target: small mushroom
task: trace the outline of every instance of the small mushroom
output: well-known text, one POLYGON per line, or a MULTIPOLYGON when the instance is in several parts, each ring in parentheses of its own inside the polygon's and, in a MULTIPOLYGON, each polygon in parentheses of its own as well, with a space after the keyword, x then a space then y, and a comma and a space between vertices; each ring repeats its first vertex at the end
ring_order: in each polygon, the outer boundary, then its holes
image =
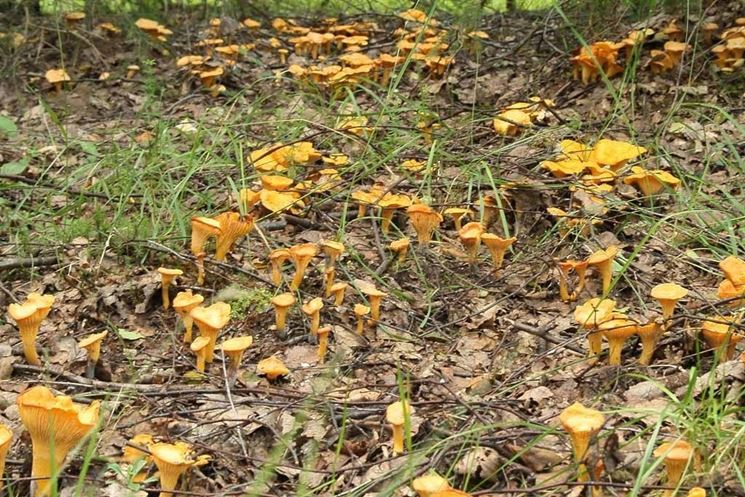
POLYGON ((216 83, 218 77, 224 74, 224 70, 222 67, 219 66, 199 72, 198 75, 202 84, 206 88, 212 88, 216 83))
POLYGON ((31 477, 33 478, 31 495, 39 497, 48 495, 51 484, 50 477, 61 468, 68 453, 74 447, 94 429, 99 419, 99 402, 95 401, 86 406, 73 403, 71 398, 66 396, 56 396, 46 386, 35 386, 26 390, 17 397, 18 412, 23 424, 30 435, 32 442, 32 462, 31 477))
POLYGON ((409 219, 417 235, 419 245, 427 245, 431 241, 433 232, 440 224, 443 220, 442 216, 428 205, 422 204, 414 204, 407 208, 409 219))
POLYGON ((503 265, 504 257, 507 251, 517 239, 515 237, 507 238, 506 239, 490 233, 485 233, 481 235, 481 242, 486 246, 490 253, 492 259, 495 272, 499 271, 503 265))
POLYGON ((280 359, 275 356, 269 356, 271 357, 261 360, 257 365, 257 374, 263 375, 271 382, 282 376, 289 375, 290 371, 280 359))
POLYGON ((467 208, 452 207, 444 210, 444 214, 452 218, 454 223, 455 230, 460 231, 462 227, 462 221, 464 217, 469 217, 473 216, 473 211, 467 208))
POLYGON ((54 88, 57 94, 61 93, 62 89, 63 83, 71 81, 71 79, 67 72, 63 69, 51 69, 45 72, 45 78, 54 88))
POLYGON ((244 352, 253 344, 253 337, 249 336, 244 336, 240 337, 235 337, 222 342, 221 349, 229 361, 229 365, 227 369, 228 378, 231 384, 233 384, 238 375, 240 365, 244 352))
POLYGON ((735 256, 729 256, 719 263, 719 267, 723 271, 725 278, 731 282, 733 286, 738 287, 745 284, 745 261, 735 256))
POLYGON ((365 316, 369 314, 371 309, 367 306, 357 303, 354 307, 354 312, 357 318, 356 329, 358 335, 363 335, 364 329, 365 316))
POLYGON ((86 14, 81 11, 73 11, 65 13, 64 17, 66 22, 68 26, 72 26, 76 25, 86 18, 86 14))
POLYGON ((419 497, 431 497, 435 494, 450 489, 450 484, 445 478, 434 472, 431 472, 416 478, 412 482, 412 487, 419 497))
POLYGON ((662 309, 662 319, 666 322, 665 326, 666 330, 670 325, 669 321, 672 317, 677 302, 688 294, 688 290, 681 286, 674 283, 662 283, 664 284, 659 284, 652 288, 650 295, 659 302, 662 309))
POLYGON ((317 329, 316 333, 318 337, 318 350, 317 355, 319 364, 325 363, 325 358, 327 351, 329 334, 333 331, 331 326, 325 326, 317 329))
POLYGON ((612 318, 615 307, 615 301, 610 299, 593 298, 583 304, 576 307, 574 313, 574 319, 579 325, 581 330, 585 330, 588 332, 589 358, 593 362, 602 350, 602 335, 597 330, 598 326, 604 322, 612 318))
POLYGON ((393 194, 387 193, 381 198, 377 202, 381 209, 381 232, 385 235, 389 234, 390 227, 395 211, 402 208, 409 207, 412 203, 411 198, 405 195, 399 194, 393 194))
POLYGON ((158 497, 173 497, 173 492, 177 486, 179 478, 191 468, 197 466, 204 464, 208 460, 205 456, 201 456, 195 459, 189 445, 184 443, 178 442, 174 444, 166 443, 155 443, 150 445, 149 448, 152 458, 159 471, 161 492, 158 497))
POLYGON ((660 322, 655 320, 643 325, 637 325, 636 332, 640 339, 642 347, 642 352, 638 363, 645 366, 650 364, 658 342, 664 330, 660 322))
POLYGON ((630 169, 632 173, 623 179, 624 184, 635 186, 647 197, 657 194, 666 187, 673 189, 678 187, 682 181, 666 171, 660 170, 648 170, 639 166, 634 166, 630 169))
POLYGON ((719 25, 713 22, 705 22, 701 27, 702 36, 703 40, 706 45, 710 45, 713 43, 713 39, 719 29, 719 25))
POLYGON ((621 365, 621 354, 625 341, 632 336, 637 333, 637 323, 631 320, 622 318, 616 318, 605 321, 598 326, 598 329, 603 335, 609 343, 609 365, 621 365))
POLYGON ((460 240, 467 252, 469 262, 473 264, 476 262, 481 241, 482 234, 484 233, 484 226, 479 222, 469 222, 458 231, 458 233, 460 240))
POLYGON ((200 336, 191 342, 190 350, 195 353, 196 357, 196 370, 200 373, 204 373, 207 353, 210 342, 209 337, 205 336, 200 336))
POLYGON ((724 279, 720 284, 717 290, 717 295, 720 299, 729 300, 729 306, 736 308, 745 305, 745 299, 740 297, 745 297, 745 285, 736 286, 728 279, 724 279))
POLYGON ((271 301, 275 309, 275 322, 277 331, 280 332, 284 331, 286 326, 286 320, 290 307, 295 304, 296 300, 295 296, 291 293, 287 292, 274 296, 271 301))
POLYGON ((136 65, 128 65, 127 68, 126 79, 132 79, 138 74, 140 70, 140 66, 136 65))
POLYGON ((399 264, 403 264, 406 259, 410 245, 410 239, 407 237, 392 241, 389 245, 389 247, 392 251, 398 255, 397 260, 399 264))
POLYGON ((307 268, 311 260, 317 255, 319 250, 317 245, 314 243, 305 243, 290 247, 289 252, 290 258, 295 266, 295 274, 290 284, 290 288, 293 290, 297 290, 300 286, 304 277, 307 268))
POLYGON ((704 320, 701 326, 703 339, 710 348, 718 350, 722 353, 724 360, 730 360, 734 358, 736 351, 735 349, 738 342, 742 340, 743 336, 737 333, 735 328, 736 320, 733 316, 726 317, 718 316, 709 320, 704 320))
POLYGON ((16 323, 19 329, 25 357, 28 363, 34 365, 41 365, 41 362, 36 351, 36 340, 41 324, 50 311, 54 301, 54 296, 50 295, 41 295, 37 293, 31 293, 24 302, 20 304, 15 303, 8 305, 8 314, 16 323))
POLYGON ((92 379, 95 375, 95 368, 100 358, 101 345, 108 333, 108 331, 104 331, 99 333, 90 335, 79 342, 78 347, 86 349, 88 356, 85 377, 92 379))
POLYGON ((320 311, 324 306, 323 300, 319 297, 316 297, 311 300, 303 305, 301 309, 309 318, 311 320, 310 331, 311 334, 315 334, 318 330, 320 323, 320 311))
MULTIPOLYGON (((681 481, 688 463, 694 455, 693 447, 686 440, 678 440, 661 444, 654 452, 654 456, 663 459, 666 470, 667 480, 667 485, 673 487, 677 488, 681 481)), ((665 490, 664 497, 673 497, 677 490, 665 490)))
POLYGON ((562 426, 571 438, 575 461, 578 465, 578 481, 583 482, 590 480, 584 461, 590 445, 591 439, 598 434, 605 422, 605 417, 601 412, 591 408, 587 408, 580 403, 576 402, 564 410, 559 416, 559 420, 562 426))
POLYGON ((349 285, 344 282, 337 282, 329 288, 329 295, 334 295, 334 304, 337 308, 342 305, 344 300, 346 290, 349 285))
POLYGON ((380 317, 380 308, 383 298, 388 295, 376 288, 374 284, 361 280, 356 280, 356 283, 360 291, 367 296, 370 305, 371 313, 371 318, 373 322, 377 322, 380 317))
POLYGON ((2 478, 3 479, 4 472, 7 454, 10 448, 11 443, 13 438, 13 433, 8 427, 3 424, 0 424, 0 492, 3 488, 2 478))
POLYGON ((191 226, 192 230, 191 237, 191 253, 195 256, 198 269, 198 284, 203 285, 205 275, 204 268, 204 259, 206 255, 204 249, 207 242, 211 237, 216 236, 220 233, 221 227, 219 222, 213 219, 206 217, 194 217, 191 221, 191 226))
POLYGON ((169 288, 174 279, 183 274, 183 271, 179 269, 172 269, 160 267, 156 270, 160 273, 162 282, 161 287, 162 300, 162 304, 164 309, 168 309, 170 305, 169 288))
POLYGON ((587 261, 588 265, 596 267, 602 279, 602 291, 604 295, 607 295, 611 288, 611 284, 613 275, 613 262, 617 254, 618 249, 614 244, 604 249, 599 249, 588 257, 587 261))
POLYGON ((201 336, 206 336, 210 341, 207 347, 205 360, 209 363, 213 362, 214 358, 214 351, 217 336, 221 329, 227 325, 230 319, 231 309, 230 304, 223 302, 217 302, 207 307, 195 307, 190 313, 191 317, 198 328, 201 336))
POLYGON ((386 410, 386 420, 391 426, 393 438, 393 454, 395 455, 404 453, 405 426, 407 421, 414 412, 414 408, 406 401, 398 401, 389 405, 386 410))
POLYGON ((254 228, 254 219, 250 216, 242 216, 236 212, 225 212, 215 217, 221 227, 220 231, 216 236, 216 248, 215 259, 218 261, 224 261, 227 255, 237 240, 248 234, 254 228))
POLYGON ((587 261, 578 261, 570 259, 558 263, 559 272, 560 294, 561 301, 568 302, 576 300, 583 289, 585 284, 586 269, 588 264, 587 261), (572 270, 576 272, 578 280, 575 290, 570 294, 568 290, 568 285, 569 275, 572 270))
POLYGON ((272 269, 271 278, 272 282, 278 287, 281 283, 282 279, 281 272, 281 267, 283 263, 291 257, 289 250, 282 248, 276 249, 270 252, 269 257, 272 269))
POLYGON ((601 165, 607 166, 614 171, 616 171, 628 162, 647 152, 647 149, 635 145, 627 142, 608 139, 600 139, 595 145, 592 151, 590 159, 601 165))
POLYGON ((185 331, 183 339, 184 343, 191 343, 192 339, 193 320, 190 314, 191 310, 202 304, 204 300, 204 296, 197 294, 195 296, 189 288, 188 290, 178 293, 173 301, 173 308, 181 318, 184 325, 184 329, 185 331))
POLYGON ((326 257, 326 267, 335 267, 336 262, 341 255, 345 252, 345 247, 342 243, 334 241, 322 241, 321 244, 321 248, 326 257))

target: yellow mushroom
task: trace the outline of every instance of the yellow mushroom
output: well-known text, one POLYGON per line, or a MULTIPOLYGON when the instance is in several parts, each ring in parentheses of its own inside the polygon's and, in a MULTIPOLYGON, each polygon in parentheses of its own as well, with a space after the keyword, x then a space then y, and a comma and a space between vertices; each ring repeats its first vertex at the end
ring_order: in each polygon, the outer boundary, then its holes
POLYGON ((254 228, 254 218, 250 216, 242 216, 236 212, 224 212, 214 218, 220 225, 220 231, 217 235, 215 259, 219 261, 224 261, 227 255, 237 240, 248 234, 254 228))
POLYGON ((678 187, 682 181, 666 171, 658 170, 648 170, 639 166, 634 166, 630 169, 632 173, 623 179, 624 184, 635 186, 647 197, 657 194, 666 187, 673 189, 678 187))
POLYGON ((200 336, 191 342, 190 346, 190 350, 196 355, 196 370, 200 373, 204 373, 205 369, 207 352, 210 344, 210 338, 206 336, 200 336))
POLYGON ((644 325, 638 325, 635 333, 639 336, 642 346, 642 353, 639 359, 639 363, 642 365, 649 365, 651 361, 658 342, 664 330, 660 323, 656 321, 652 321, 644 325))
POLYGON ((288 375, 290 372, 289 370, 280 359, 275 356, 269 356, 271 357, 261 360, 257 365, 257 374, 265 376, 270 382, 282 376, 288 375))
POLYGON ((650 295, 659 302, 662 309, 662 318, 665 323, 665 328, 669 328, 669 321, 672 317, 677 302, 688 294, 688 290, 681 286, 674 283, 662 283, 664 284, 659 284, 652 288, 650 295))
POLYGON ((377 289, 374 284, 361 280, 356 280, 355 282, 361 292, 367 296, 370 305, 371 313, 371 318, 373 322, 377 322, 380 318, 380 308, 383 298, 387 296, 387 294, 377 289))
POLYGON ((558 262, 560 290, 560 297, 562 301, 567 302, 576 300, 584 287, 585 283, 586 268, 588 264, 587 261, 578 261, 569 259, 569 260, 558 262), (568 286, 569 274, 572 270, 576 272, 578 280, 576 287, 572 293, 569 293, 568 286))
POLYGON ((397 254, 397 260, 400 265, 405 262, 410 244, 410 239, 407 237, 396 240, 392 241, 389 245, 389 247, 393 252, 397 254))
POLYGON ((369 314, 371 309, 367 306, 357 303, 354 307, 354 312, 357 317, 356 330, 359 335, 363 335, 364 330, 364 326, 365 316, 369 314))
POLYGON ((209 363, 213 362, 214 358, 214 352, 217 336, 221 329, 227 325, 230 319, 231 309, 230 304, 223 302, 217 302, 207 307, 195 307, 190 313, 191 317, 198 328, 201 336, 206 336, 210 341, 207 346, 205 360, 209 363))
POLYGON ((221 229, 219 222, 213 219, 205 217, 194 217, 191 221, 192 234, 191 237, 191 250, 196 259, 198 270, 198 284, 202 285, 204 282, 204 263, 205 253, 204 249, 207 242, 210 238, 219 234, 221 229))
MULTIPOLYGON (((661 444, 654 452, 654 456, 663 459, 666 470, 667 482, 669 486, 676 487, 680 484, 686 468, 694 453, 693 447, 686 440, 678 440, 661 444)), ((666 490, 664 493, 665 497, 672 497, 676 494, 676 490, 666 490)))
POLYGON ((598 326, 604 322, 612 318, 615 307, 615 301, 610 299, 593 298, 576 307, 574 313, 574 319, 580 326, 580 330, 587 330, 588 334, 589 353, 589 357, 591 361, 595 360, 601 351, 602 347, 602 335, 597 330, 598 326))
POLYGON ((321 364, 325 363, 325 358, 327 351, 329 334, 333 331, 331 326, 325 326, 317 329, 316 333, 318 337, 318 350, 317 354, 318 358, 318 362, 321 364))
POLYGON ((189 445, 184 443, 178 442, 174 444, 164 443, 155 443, 150 445, 149 448, 153 460, 158 469, 160 476, 160 486, 163 491, 160 492, 159 497, 172 497, 178 483, 179 478, 191 468, 206 463, 207 459, 203 456, 197 458, 193 458, 193 454, 189 445))
POLYGON ((342 305, 344 300, 346 290, 349 285, 344 282, 338 282, 331 286, 329 290, 329 295, 334 295, 334 305, 338 307, 342 305))
POLYGON ((168 309, 170 305, 169 288, 171 284, 177 277, 182 275, 183 271, 179 269, 172 269, 161 267, 160 266, 157 270, 161 277, 162 282, 161 287, 162 300, 162 304, 164 309, 168 309))
POLYGON ((295 266, 295 274, 290 284, 290 288, 293 290, 297 290, 300 286, 304 277, 307 268, 311 260, 317 255, 319 250, 317 245, 313 243, 305 243, 290 247, 289 252, 290 258, 295 266))
POLYGON ((303 305, 301 309, 309 318, 311 320, 310 331, 311 334, 315 334, 318 330, 320 323, 320 311, 324 306, 323 300, 319 297, 316 297, 311 300, 303 305))
POLYGON ((737 321, 734 316, 718 316, 709 320, 704 320, 701 326, 703 339, 710 348, 720 351, 724 360, 729 360, 733 359, 736 353, 735 347, 744 337, 737 333, 734 327, 737 321))
POLYGON ((443 219, 441 215, 429 206, 424 204, 414 204, 407 208, 409 219, 417 235, 418 243, 422 245, 427 245, 431 241, 434 230, 439 226, 443 219))
POLYGON ((737 287, 745 285, 745 261, 735 256, 729 256, 719 263, 719 267, 723 271, 725 278, 731 282, 733 286, 737 287))
POLYGON ((28 363, 34 365, 40 365, 41 362, 36 351, 36 340, 41 324, 49 313, 54 302, 54 296, 50 295, 41 295, 37 293, 32 293, 27 297, 26 301, 20 304, 13 303, 8 306, 8 315, 17 323, 21 337, 25 357, 28 363))
POLYGON ((406 401, 398 401, 389 405, 386 410, 386 420, 391 426, 393 439, 392 443, 393 454, 395 455, 404 453, 405 427, 406 422, 414 412, 414 408, 406 401))
POLYGON ((444 210, 444 214, 453 218, 454 226, 456 231, 460 231, 462 227, 462 221, 464 217, 471 217, 474 212, 467 208, 462 208, 452 207, 444 210))
POLYGON ((605 422, 605 417, 601 412, 594 409, 588 408, 577 402, 564 409, 559 416, 559 420, 563 428, 569 435, 571 439, 575 461, 578 465, 578 481, 582 482, 590 480, 584 461, 590 445, 591 439, 597 435, 605 422))
POLYGON ((602 291, 604 295, 607 295, 611 287, 613 272, 613 262, 616 255, 617 255, 618 249, 614 244, 604 249, 599 249, 588 257, 587 262, 589 266, 595 266, 601 277, 602 281, 602 291))
POLYGON ((277 331, 280 332, 284 331, 286 326, 286 320, 290 307, 295 304, 296 300, 295 296, 291 293, 287 292, 277 295, 272 298, 272 303, 275 309, 275 322, 277 331))
POLYGON ((495 272, 500 270, 503 264, 505 254, 512 245, 516 241, 516 237, 506 238, 506 239, 490 233, 483 233, 480 238, 481 242, 486 246, 490 253, 492 259, 495 272))
POLYGON ((484 226, 479 222, 469 222, 458 231, 459 238, 465 249, 468 255, 468 259, 472 264, 476 262, 481 241, 482 234, 484 233, 484 226))
POLYGON ((386 193, 383 197, 379 199, 377 203, 381 208, 381 232, 385 235, 389 234, 390 227, 394 213, 398 209, 409 207, 412 203, 411 198, 405 195, 399 194, 394 194, 386 193))
POLYGON ((184 343, 191 343, 192 339, 193 320, 190 314, 191 310, 202 304, 204 300, 204 296, 197 294, 195 296, 189 288, 188 290, 178 293, 173 301, 173 308, 181 318, 184 325, 184 329, 185 331, 183 339, 184 343))
POLYGON ((10 448, 11 443, 13 438, 13 432, 6 426, 0 423, 0 492, 3 488, 2 480, 4 476, 4 472, 7 454, 10 448))
POLYGON ((282 248, 276 249, 270 252, 269 257, 272 269, 271 278, 272 283, 278 286, 280 285, 282 280, 281 271, 281 267, 284 262, 288 260, 291 256, 289 250, 282 248))
POLYGON ((227 369, 228 377, 232 384, 237 377, 240 365, 244 352, 253 344, 253 336, 243 336, 241 337, 235 337, 222 342, 221 349, 229 361, 229 365, 227 369))
POLYGON ((97 424, 99 416, 99 402, 96 401, 87 406, 73 403, 71 398, 66 396, 56 396, 45 386, 36 386, 26 390, 17 397, 17 404, 21 420, 32 439, 32 466, 31 475, 34 479, 31 492, 34 497, 48 496, 51 484, 50 479, 60 470, 68 453, 86 437, 97 424))
POLYGON ((433 472, 431 472, 416 478, 412 482, 412 487, 419 497, 431 497, 435 494, 449 489, 451 488, 447 480, 443 477, 433 472))
POLYGON ((600 139, 595 145, 590 155, 590 159, 601 165, 610 167, 614 172, 631 160, 647 152, 645 148, 637 146, 627 142, 608 139, 600 139))
POLYGON ((78 343, 78 347, 86 349, 88 356, 86 368, 86 377, 92 379, 95 375, 95 368, 100 358, 101 345, 108 333, 108 331, 104 331, 99 333, 90 335, 78 343))
POLYGON ((621 354, 625 341, 632 336, 637 333, 637 323, 631 320, 622 318, 614 318, 599 324, 598 329, 603 335, 609 343, 609 365, 621 365, 621 354))
POLYGON ((71 79, 67 72, 63 69, 51 69, 45 72, 45 78, 54 88, 57 94, 61 93, 62 89, 63 83, 71 81, 71 79))

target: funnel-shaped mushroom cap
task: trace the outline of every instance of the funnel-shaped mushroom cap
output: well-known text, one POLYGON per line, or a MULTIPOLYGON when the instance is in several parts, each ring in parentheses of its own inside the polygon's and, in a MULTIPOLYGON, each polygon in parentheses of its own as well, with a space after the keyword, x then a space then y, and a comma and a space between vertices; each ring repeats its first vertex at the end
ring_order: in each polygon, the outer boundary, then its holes
POLYGON ((621 166, 626 162, 635 158, 647 152, 645 148, 637 146, 627 142, 607 139, 601 139, 596 144, 592 153, 592 158, 599 164, 611 166, 621 166))
POLYGON ((155 442, 152 435, 142 433, 144 434, 137 434, 129 440, 128 445, 123 446, 121 461, 131 464, 141 459, 151 458, 148 453, 131 445, 142 447, 149 450, 148 447, 155 442))
POLYGON ((735 256, 729 256, 719 263, 720 269, 724 272, 725 278, 731 281, 734 286, 738 286, 745 285, 745 261, 735 256))
POLYGON ((366 315, 370 313, 370 307, 359 303, 354 305, 354 313, 359 317, 365 316, 366 315))
POLYGON ((198 354, 201 350, 202 351, 209 345, 210 341, 209 337, 204 336, 200 336, 193 341, 190 345, 190 348, 193 352, 198 354))
POLYGON ((616 304, 614 300, 608 299, 593 298, 575 308, 574 314, 574 318, 581 327, 590 328, 596 328, 598 325, 611 318, 616 304))
POLYGON ((673 283, 665 283, 663 284, 659 284, 652 288, 650 295, 660 303, 663 313, 663 318, 667 319, 672 316, 676 302, 688 294, 688 290, 683 287, 673 283))
POLYGON ((694 487, 689 490, 687 497, 706 497, 707 495, 706 490, 700 487, 694 487))
POLYGON ((664 463, 666 468, 668 485, 673 486, 677 486, 681 479, 690 459, 694 456, 694 449, 687 441, 683 440, 675 440, 677 441, 664 443, 657 448, 654 452, 654 456, 664 458, 664 463))
POLYGON ((89 355, 89 359, 93 362, 97 362, 100 358, 100 354, 101 344, 109 332, 105 330, 105 331, 95 334, 90 335, 82 340, 78 343, 79 347, 87 350, 89 355))
POLYGON ((190 314, 194 320, 198 325, 202 325, 210 329, 219 330, 226 326, 230 319, 231 308, 229 304, 222 302, 217 302, 207 307, 197 307, 192 310, 190 314))
POLYGON ((149 446, 152 459, 158 468, 160 475, 161 486, 164 491, 160 493, 160 497, 172 497, 170 490, 175 490, 179 477, 193 466, 198 465, 198 461, 193 459, 191 450, 187 444, 179 443, 174 444, 164 443, 155 443, 149 446))
POLYGON ((736 333, 733 325, 737 322, 737 318, 733 316, 717 316, 708 320, 704 320, 701 326, 703 339, 710 348, 716 349, 728 343, 727 349, 725 353, 726 360, 734 357, 736 345, 743 339, 742 335, 736 333))
POLYGON ((503 251, 507 249, 516 241, 515 237, 505 239, 491 233, 485 233, 481 235, 481 240, 488 249, 493 250, 501 250, 503 251))
POLYGON ((172 269, 163 267, 159 267, 157 270, 161 275, 164 281, 170 282, 174 278, 183 274, 183 271, 179 269, 172 269))
MULTIPOLYGON (((745 285, 736 286, 728 279, 724 279, 720 284, 718 288, 717 293, 718 297, 722 299, 731 299, 740 297, 745 296, 745 285)), ((739 305, 739 301, 734 303, 739 305)))
POLYGON ((290 307, 295 304, 296 300, 295 296, 291 293, 287 292, 274 296, 271 301, 273 305, 277 307, 284 308, 290 307))
POLYGON ((405 250, 409 248, 411 243, 409 238, 405 237, 397 240, 392 241, 389 246, 395 252, 399 252, 405 250))
POLYGON ((32 476, 37 479, 37 496, 46 495, 52 470, 59 470, 70 450, 74 447, 96 426, 99 416, 99 405, 97 401, 87 406, 74 404, 71 398, 66 396, 56 396, 45 386, 36 386, 28 389, 18 396, 17 403, 21 420, 31 437, 33 446, 32 476))
POLYGON ((215 259, 219 261, 225 260, 227 254, 237 240, 246 235, 254 228, 254 218, 249 216, 243 217, 238 212, 224 212, 214 218, 219 222, 221 228, 217 238, 215 259))
POLYGON ((616 256, 618 251, 618 246, 612 245, 604 249, 599 249, 589 256, 587 260, 588 264, 593 265, 600 264, 607 261, 612 260, 616 256))
POLYGON ((43 295, 36 292, 32 292, 27 296, 26 301, 33 304, 37 307, 37 315, 41 317, 42 320, 47 317, 54 303, 55 299, 54 295, 43 295))
POLYGON ((191 289, 178 293, 173 301, 173 309, 182 316, 186 315, 193 309, 199 305, 204 301, 204 297, 201 295, 192 293, 191 289))
POLYGON ((277 175, 263 175, 260 179, 263 188, 267 190, 283 191, 288 189, 294 183, 293 179, 285 176, 277 175))
POLYGON ((324 306, 323 300, 319 297, 317 297, 302 305, 302 311, 308 315, 312 315, 319 312, 324 306))
POLYGON ((332 241, 323 241, 321 244, 324 253, 330 257, 336 258, 343 254, 345 250, 345 246, 341 243, 336 241, 332 241))
POLYGON ((21 336, 25 357, 30 364, 39 365, 41 363, 36 352, 35 344, 37 335, 42 322, 50 311, 55 297, 49 295, 45 296, 33 293, 21 304, 12 303, 8 307, 8 315, 16 322, 21 336))
POLYGON ((71 81, 71 79, 67 72, 63 69, 51 69, 45 72, 45 79, 51 84, 59 84, 63 82, 71 81))
POLYGON ((281 376, 289 375, 290 371, 280 359, 275 356, 271 356, 260 361, 257 365, 257 374, 261 375, 265 375, 268 380, 273 380, 281 376))
POLYGON ((289 250, 284 248, 281 248, 273 250, 269 253, 269 258, 272 262, 276 261, 280 264, 291 257, 289 250))
POLYGON ((317 255, 319 250, 317 244, 313 243, 303 243, 290 247, 289 250, 290 257, 296 265, 299 262, 307 264, 308 261, 317 255))
POLYGON ((633 166, 631 169, 632 174, 626 176, 623 180, 624 183, 630 185, 636 185, 643 194, 648 196, 656 194, 666 186, 672 188, 676 188, 681 184, 681 180, 666 171, 660 170, 648 170, 639 166, 633 166))
POLYGON ((412 415, 414 412, 414 408, 410 406, 408 402, 404 401, 395 401, 386 408, 386 421, 392 425, 401 426, 405 424, 405 418, 412 415))
POLYGON ((252 336, 243 336, 229 339, 223 342, 221 346, 222 351, 235 363, 239 363, 244 351, 252 345, 253 341, 252 336))
POLYGON ((430 497, 435 493, 444 491, 450 489, 450 486, 447 480, 443 477, 435 473, 429 473, 412 480, 412 487, 419 497, 430 497))
POLYGON ((636 333, 638 328, 636 322, 622 317, 615 317, 602 323, 598 327, 609 343, 609 365, 621 365, 621 354, 624 342, 636 333))
POLYGON ((191 251, 196 257, 204 251, 204 246, 209 238, 213 236, 217 236, 220 232, 221 228, 220 224, 217 220, 206 217, 194 217, 191 221, 192 232, 191 243, 191 251))
POLYGON ((262 205, 271 212, 278 212, 283 211, 294 205, 301 207, 305 204, 299 199, 300 195, 295 192, 282 192, 271 190, 262 189, 260 192, 260 200, 262 205))
POLYGON ((407 212, 410 221, 417 235, 419 244, 427 244, 431 239, 434 231, 443 220, 442 216, 428 205, 422 204, 414 204, 407 208, 407 212))
POLYGON ((559 417, 559 420, 563 427, 571 437, 575 455, 575 460, 580 463, 584 458, 588 450, 591 438, 599 432, 605 421, 605 417, 601 412, 594 409, 584 407, 581 403, 576 402, 563 410, 559 417))

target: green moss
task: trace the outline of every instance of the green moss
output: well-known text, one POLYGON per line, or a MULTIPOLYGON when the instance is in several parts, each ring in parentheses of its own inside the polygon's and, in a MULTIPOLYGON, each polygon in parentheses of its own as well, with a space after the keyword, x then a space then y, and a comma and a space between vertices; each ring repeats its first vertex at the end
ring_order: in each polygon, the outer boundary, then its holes
POLYGON ((237 320, 242 319, 251 313, 261 312, 269 307, 273 293, 263 288, 244 288, 236 285, 232 285, 223 289, 215 295, 214 301, 228 302, 231 306, 231 319, 237 320))

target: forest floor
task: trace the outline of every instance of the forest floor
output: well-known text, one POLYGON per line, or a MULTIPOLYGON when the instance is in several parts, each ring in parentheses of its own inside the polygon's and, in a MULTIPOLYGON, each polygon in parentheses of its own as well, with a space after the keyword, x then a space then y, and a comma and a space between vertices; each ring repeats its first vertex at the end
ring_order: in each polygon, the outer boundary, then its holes
MULTIPOLYGON (((699 337, 704 318, 736 316, 738 309, 716 295, 723 276, 719 261, 745 253, 745 70, 715 71, 711 46, 701 36, 702 18, 676 17, 690 47, 676 67, 658 74, 650 70, 650 50, 661 50, 666 38, 653 35, 627 59, 622 74, 585 85, 571 78, 573 50, 602 39, 622 40, 630 30, 647 26, 662 34, 676 16, 663 13, 642 21, 613 20, 584 40, 581 27, 557 10, 488 16, 469 27, 438 11, 428 18, 430 32, 393 14, 326 20, 301 18, 277 30, 268 17, 252 30, 228 16, 214 22, 177 13, 159 20, 173 32, 163 42, 135 28, 133 19, 88 18, 77 25, 53 16, 2 26, 0 99, 0 308, 23 300, 31 291, 54 295, 55 302, 37 337, 41 366, 27 364, 14 320, 0 316, 0 421, 16 433, 6 465, 6 492, 27 496, 32 445, 20 421, 16 398, 28 386, 43 384, 84 404, 101 399, 103 416, 91 448, 70 459, 58 478, 59 495, 156 496, 160 483, 149 461, 127 464, 120 456, 131 437, 143 433, 165 442, 183 441, 211 460, 182 479, 182 495, 259 495, 412 496, 411 480, 433 470, 472 495, 589 495, 591 487, 577 482, 571 443, 557 416, 574 401, 604 412, 605 420, 586 459, 605 495, 663 495, 666 482, 658 445, 684 438, 695 450, 678 495, 697 485, 716 496, 745 496, 745 356, 714 351, 699 337), (638 364, 640 345, 636 336, 625 341, 621 366, 587 360, 587 333, 573 317, 576 306, 604 293, 595 268, 575 302, 560 300, 557 261, 583 258, 614 245, 617 249, 609 298, 634 322, 659 319, 661 306, 649 294, 654 285, 671 282, 687 288, 648 366, 638 364), (321 252, 309 265, 283 335, 276 331, 272 296, 287 291, 294 267, 287 262, 279 288, 270 282, 270 250, 331 240, 342 242, 346 251, 336 264, 336 280, 350 283, 342 306, 326 298, 320 324, 332 326, 325 363, 299 304, 323 295, 326 263, 321 252), (435 208, 465 207, 495 235, 517 238, 497 272, 485 247, 469 262, 452 218, 446 214, 429 245, 418 244, 404 206, 396 209, 387 235, 375 204, 361 214, 353 193, 374 187, 435 208), (344 36, 367 36, 359 51, 375 59, 382 53, 403 56, 385 83, 379 70, 336 83, 297 70, 321 62, 293 52, 292 40, 308 28, 323 33, 345 24, 344 36), (231 320, 220 332, 215 360, 200 376, 176 312, 162 307, 160 266, 182 269, 170 293, 188 290, 231 306, 231 320), (631 142, 647 151, 620 167, 604 189, 590 188, 575 175, 555 177, 541 163, 555 159, 561 140, 576 140, 590 148, 602 138, 631 142), (239 239, 224 262, 207 255, 205 283, 199 284, 190 242, 192 218, 238 210, 256 223, 249 235, 239 239), (291 178, 299 201, 279 212, 238 200, 240 189, 260 190, 262 172, 255 167, 268 157, 290 165, 276 173, 291 178), (632 165, 671 173, 681 184, 647 196, 623 181, 632 165), (227 380, 219 345, 226 337, 253 336, 233 385, 227 380), (410 404, 404 454, 393 454, 386 407, 400 399, 410 404), (494 131, 497 113, 517 102, 532 102, 532 123, 516 126, 512 137, 494 131), (356 333, 355 304, 369 303, 364 281, 385 292, 379 321, 356 333), (212 58, 200 70, 222 68, 212 91, 176 60, 190 54, 212 58), (85 377, 87 356, 80 339, 107 330, 94 380, 85 377), (256 373, 257 362, 278 356, 291 372, 274 382, 256 373), (449 63, 413 55, 433 35, 449 63), (47 69, 64 68, 71 78, 57 91, 44 79, 47 69), (412 240, 407 258, 400 262, 388 244, 407 235, 412 240), (109 20, 124 30, 113 34, 95 26, 109 20), (407 35, 414 46, 406 53, 397 42, 407 35), (550 215, 548 208, 562 208, 566 217, 550 215), (214 49, 238 44, 235 54, 214 49)), ((705 13, 724 30, 745 14, 723 3, 705 13)), ((336 64, 346 45, 337 39, 322 64, 336 64)))

